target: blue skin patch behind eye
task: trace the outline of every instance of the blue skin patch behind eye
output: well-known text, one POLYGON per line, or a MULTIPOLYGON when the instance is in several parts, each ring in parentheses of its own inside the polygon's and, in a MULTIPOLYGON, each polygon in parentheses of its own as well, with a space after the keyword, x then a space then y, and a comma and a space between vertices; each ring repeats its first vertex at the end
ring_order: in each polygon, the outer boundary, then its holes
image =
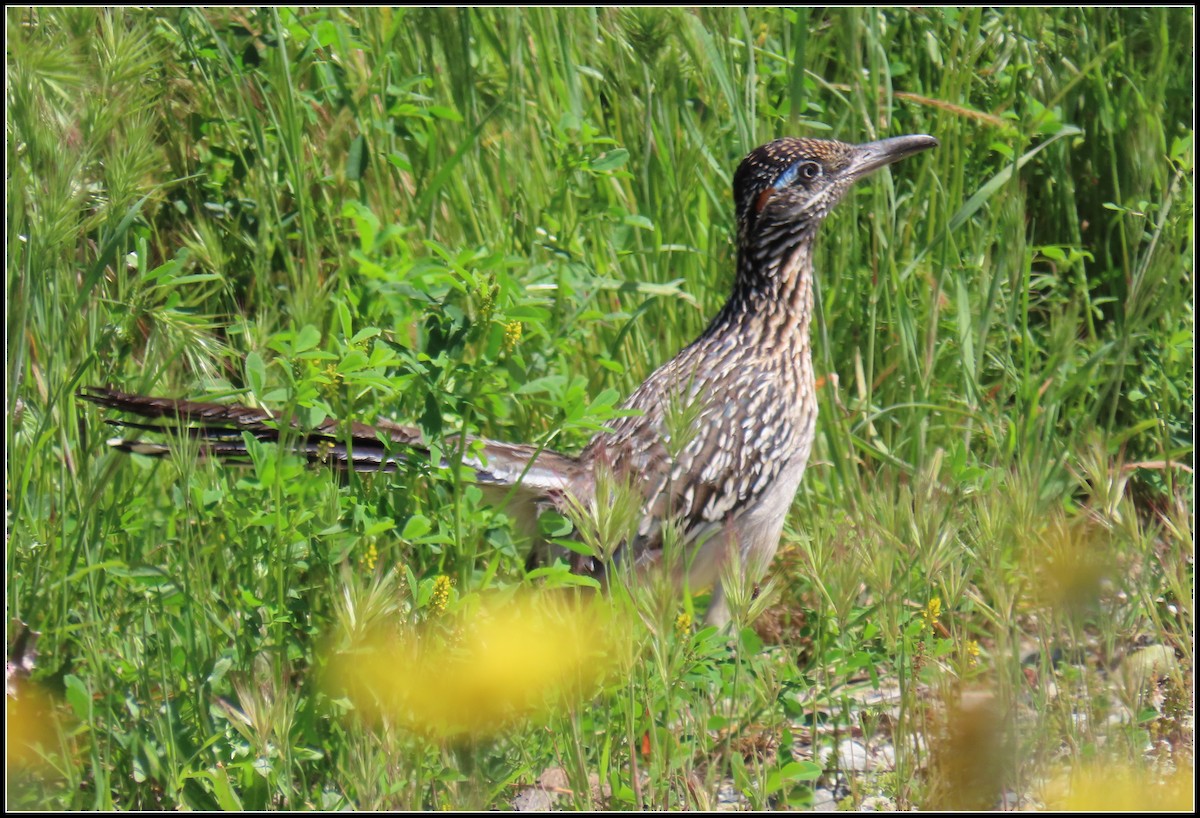
POLYGON ((776 189, 782 189, 790 184, 798 175, 801 162, 797 162, 792 165, 773 183, 772 187, 776 189))
POLYGON ((767 188, 763 190, 756 201, 754 209, 756 213, 761 213, 771 198, 773 191, 780 191, 789 186, 799 175, 801 167, 807 164, 816 164, 806 160, 799 160, 790 166, 767 188))

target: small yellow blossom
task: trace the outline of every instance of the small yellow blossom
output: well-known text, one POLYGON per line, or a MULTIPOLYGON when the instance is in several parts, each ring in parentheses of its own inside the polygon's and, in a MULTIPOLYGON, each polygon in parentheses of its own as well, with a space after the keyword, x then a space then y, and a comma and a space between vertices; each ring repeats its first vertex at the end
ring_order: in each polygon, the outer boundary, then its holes
POLYGON ((372 572, 375 570, 378 557, 378 552, 375 544, 372 540, 368 546, 366 552, 360 559, 360 564, 365 567, 367 571, 372 572))
POLYGON ((431 600, 431 606, 435 612, 440 613, 444 612, 449 601, 451 585, 451 581, 449 577, 445 575, 439 575, 435 578, 434 582, 431 600))
POLYGON ((969 640, 966 645, 966 651, 968 658, 969 665, 973 667, 977 666, 980 654, 980 648, 978 642, 975 640, 969 640))
POLYGON ((326 387, 326 391, 332 393, 344 380, 344 375, 339 371, 335 362, 331 362, 324 368, 324 374, 328 381, 326 387))
POLYGON ((317 445, 317 456, 319 461, 323 463, 327 462, 329 457, 336 445, 332 440, 321 440, 317 445))
POLYGON ((940 597, 935 596, 930 599, 922 613, 925 629, 932 630, 939 619, 941 614, 941 602, 940 597))
POLYGON ((692 625, 692 618, 690 614, 686 612, 682 612, 677 616, 674 624, 676 635, 681 639, 689 633, 692 625))
POLYGON ((504 329, 503 346, 503 350, 506 354, 512 352, 520 341, 523 333, 523 326, 521 322, 517 321, 513 321, 505 324, 504 329))

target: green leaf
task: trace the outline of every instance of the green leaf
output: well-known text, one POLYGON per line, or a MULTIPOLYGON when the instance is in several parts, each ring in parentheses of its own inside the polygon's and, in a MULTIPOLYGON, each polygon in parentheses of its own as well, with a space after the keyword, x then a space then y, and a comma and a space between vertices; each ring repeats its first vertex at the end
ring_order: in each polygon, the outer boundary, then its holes
POLYGON ((293 354, 303 352, 314 348, 321 342, 321 333, 317 328, 311 325, 305 325, 298 333, 292 347, 293 354))
MULTIPOLYGON (((395 528, 395 520, 389 518, 376 521, 367 527, 364 536, 369 537, 373 537, 395 528)), ((425 532, 423 531, 419 534, 408 535, 408 528, 413 525, 415 517, 410 519, 406 527, 404 537, 418 537, 425 532)), ((425 521, 426 527, 425 531, 428 531, 428 520, 420 518, 425 521)))
POLYGON ((346 176, 349 181, 357 181, 361 179, 366 166, 365 138, 360 133, 351 143, 346 162, 346 176))
POLYGON ((74 675, 69 674, 64 677, 65 696, 76 716, 81 721, 88 722, 91 712, 92 699, 91 695, 84 682, 74 675))
POLYGON ((764 783, 763 788, 765 794, 772 794, 778 792, 794 782, 800 781, 813 780, 819 777, 823 771, 820 766, 812 762, 790 762, 780 769, 772 771, 767 777, 764 783), (811 769, 815 767, 815 772, 811 769))
POLYGON ((266 392, 266 367, 262 356, 255 350, 247 354, 244 367, 247 384, 254 394, 261 397, 266 392))
POLYGON ((525 383, 518 387, 515 393, 521 395, 528 395, 554 391, 562 387, 566 382, 566 377, 559 375, 550 375, 534 379, 525 383))
POLYGON ((414 514, 406 523, 400 537, 406 540, 412 540, 423 536, 431 530, 432 525, 428 518, 420 514, 414 514))
POLYGON ((553 510, 549 510, 538 516, 538 528, 541 535, 549 539, 555 539, 565 537, 572 532, 573 526, 570 520, 566 517, 553 510))
POLYGON ((456 122, 462 122, 463 118, 457 111, 451 108, 439 105, 432 105, 427 107, 426 111, 435 118, 456 122))
POLYGON ((218 767, 213 769, 197 773, 196 777, 205 776, 211 781, 213 794, 221 810, 239 812, 245 811, 243 805, 230 782, 227 769, 218 767))
POLYGON ((590 169, 595 172, 605 172, 617 169, 627 163, 630 155, 628 150, 621 148, 616 148, 605 153, 590 162, 590 169))
POLYGON ((377 336, 381 334, 381 329, 374 327, 367 327, 354 334, 350 341, 350 345, 358 345, 369 339, 377 336))

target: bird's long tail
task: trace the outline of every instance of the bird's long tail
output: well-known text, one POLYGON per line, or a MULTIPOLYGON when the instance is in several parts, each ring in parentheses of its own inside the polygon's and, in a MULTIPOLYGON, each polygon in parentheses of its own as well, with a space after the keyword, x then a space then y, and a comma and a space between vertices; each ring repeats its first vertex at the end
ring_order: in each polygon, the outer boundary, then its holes
MULTIPOLYGON (((91 403, 139 417, 144 420, 109 419, 105 421, 117 428, 188 436, 198 442, 200 454, 226 460, 246 460, 249 456, 243 434, 247 433, 263 442, 278 442, 284 437, 292 450, 305 455, 312 462, 355 471, 394 471, 412 453, 428 454, 418 429, 380 418, 373 424, 328 419, 311 430, 304 430, 295 422, 281 419, 267 411, 239 404, 223 404, 137 395, 105 387, 83 387, 76 396, 91 403)), ((527 445, 484 440, 481 446, 469 445, 470 454, 463 462, 476 470, 476 479, 483 483, 501 486, 517 485, 538 495, 566 490, 577 462, 573 457, 527 445)), ((122 451, 151 456, 164 456, 172 450, 166 443, 136 438, 118 437, 108 440, 109 445, 122 451)))
MULTIPOLYGON (((200 454, 227 460, 243 460, 249 457, 243 434, 248 433, 263 442, 276 442, 286 436, 292 449, 307 456, 310 461, 324 463, 343 469, 361 471, 394 471, 407 453, 423 449, 419 430, 385 421, 372 425, 327 420, 311 430, 303 430, 295 423, 288 423, 266 411, 239 404, 223 404, 137 395, 102 387, 85 387, 77 393, 78 397, 98 405, 141 417, 147 420, 107 419, 107 423, 119 428, 188 436, 199 442, 200 454)), ((151 456, 165 456, 171 449, 168 444, 151 440, 118 437, 108 440, 109 445, 122 451, 151 456)))

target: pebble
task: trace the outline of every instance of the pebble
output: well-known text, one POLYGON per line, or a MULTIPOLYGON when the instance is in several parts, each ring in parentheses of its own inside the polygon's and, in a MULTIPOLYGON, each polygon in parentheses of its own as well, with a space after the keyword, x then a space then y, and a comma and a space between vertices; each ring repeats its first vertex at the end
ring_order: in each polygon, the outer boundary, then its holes
POLYGON ((1179 667, 1173 650, 1165 645, 1152 645, 1136 650, 1125 657, 1120 666, 1121 677, 1126 689, 1126 693, 1132 698, 1144 697, 1153 692, 1159 680, 1169 675, 1179 667))
POLYGON ((847 738, 839 744, 837 757, 839 769, 844 771, 863 772, 867 771, 870 767, 869 755, 865 746, 858 742, 847 738))
POLYGON ((834 793, 830 790, 822 787, 814 788, 814 800, 811 808, 813 811, 828 812, 838 811, 838 803, 834 793))
POLYGON ((716 811, 724 812, 731 811, 740 811, 748 808, 747 802, 743 794, 736 788, 732 782, 726 782, 720 786, 717 792, 716 805, 716 811))
POLYGON ((515 811, 548 811, 553 808, 556 800, 556 795, 539 788, 525 788, 512 800, 512 806, 515 811))
POLYGON ((896 804, 891 799, 884 796, 873 796, 864 798, 859 808, 859 811, 883 811, 892 812, 897 810, 896 804))

